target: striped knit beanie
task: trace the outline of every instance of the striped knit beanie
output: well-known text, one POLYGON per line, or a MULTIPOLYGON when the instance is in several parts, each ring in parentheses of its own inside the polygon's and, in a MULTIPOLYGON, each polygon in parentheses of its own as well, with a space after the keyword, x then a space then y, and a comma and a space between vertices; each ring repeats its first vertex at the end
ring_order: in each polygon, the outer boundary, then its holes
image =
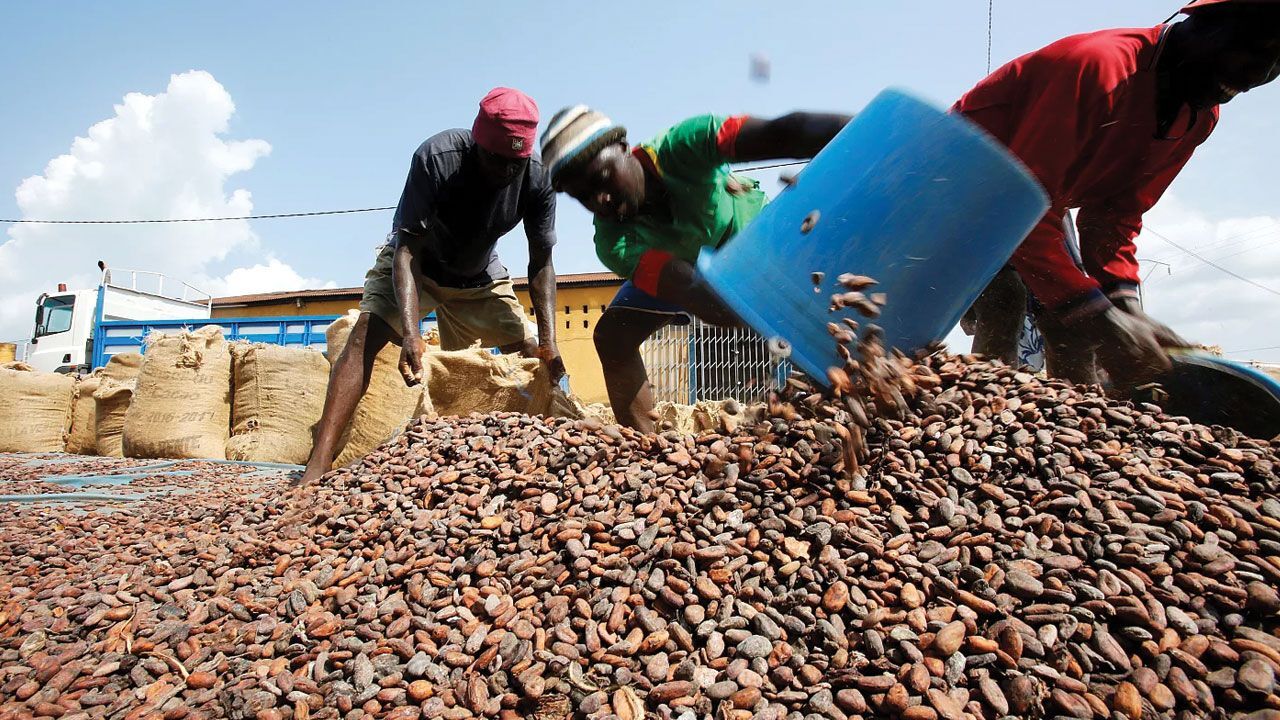
POLYGON ((608 117, 583 105, 564 108, 553 116, 541 140, 541 155, 543 164, 548 170, 552 184, 556 185, 563 174, 590 161, 602 149, 615 142, 625 141, 627 129, 613 123, 608 117))

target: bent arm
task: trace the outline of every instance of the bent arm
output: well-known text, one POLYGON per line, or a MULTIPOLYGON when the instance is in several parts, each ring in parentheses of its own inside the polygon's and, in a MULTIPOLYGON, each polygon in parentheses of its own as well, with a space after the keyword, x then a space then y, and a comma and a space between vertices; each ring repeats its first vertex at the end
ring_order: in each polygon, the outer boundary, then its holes
POLYGON ((531 243, 528 270, 530 297, 537 322, 538 334, 538 343, 540 348, 551 348, 555 346, 556 338, 555 332, 556 278, 552 260, 552 250, 550 246, 542 246, 534 247, 531 243))
POLYGON ((852 119, 851 115, 828 113, 793 112, 772 120, 749 117, 743 119, 731 148, 725 148, 731 161, 750 161, 789 158, 812 158, 852 119))
POLYGON ((1079 231, 1081 255, 1087 272, 1100 283, 1104 292, 1110 295, 1116 292, 1137 298, 1137 287, 1140 282, 1135 240, 1142 228, 1142 214, 1127 213, 1117 214, 1091 208, 1081 208, 1077 221, 1079 231))
POLYGON ((419 304, 419 296, 416 278, 414 272, 414 266, 417 261, 417 249, 422 241, 417 237, 401 230, 397 235, 397 242, 392 267, 393 287, 405 335, 412 333, 416 336, 418 332, 419 304))

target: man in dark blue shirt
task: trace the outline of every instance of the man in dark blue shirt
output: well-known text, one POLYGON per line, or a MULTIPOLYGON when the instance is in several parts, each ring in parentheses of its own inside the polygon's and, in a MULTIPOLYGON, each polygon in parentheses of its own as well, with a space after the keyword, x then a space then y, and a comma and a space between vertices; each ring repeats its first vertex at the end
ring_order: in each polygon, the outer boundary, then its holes
POLYGON ((341 354, 334 360, 323 415, 316 428, 313 450, 300 483, 312 482, 331 467, 337 443, 368 386, 374 358, 389 341, 401 346, 400 370, 409 386, 422 382, 422 358, 425 347, 417 328, 422 317, 436 311, 443 350, 465 349, 477 343, 542 359, 556 383, 565 372, 555 341, 555 274, 551 258, 554 242, 555 193, 540 160, 533 152, 539 110, 533 100, 516 90, 498 87, 484 98, 472 130, 450 129, 429 138, 415 152, 390 235, 366 277, 359 317, 341 354), (529 288, 537 325, 536 334, 529 326, 507 271, 495 251, 497 241, 523 220, 529 244, 529 288))

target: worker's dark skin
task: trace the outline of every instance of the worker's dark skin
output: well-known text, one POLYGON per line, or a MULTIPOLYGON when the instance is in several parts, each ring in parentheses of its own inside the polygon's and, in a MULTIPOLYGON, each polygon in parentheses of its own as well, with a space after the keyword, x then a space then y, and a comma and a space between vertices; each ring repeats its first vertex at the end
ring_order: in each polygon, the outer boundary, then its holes
MULTIPOLYGON (((610 402, 618 423, 646 432, 655 431, 655 421, 649 416, 655 404, 640 350, 641 343, 671 320, 668 316, 612 307, 601 318, 594 331, 594 342, 603 368, 610 402)), ((605 148, 580 170, 561 180, 558 189, 567 192, 596 216, 624 222, 636 215, 664 212, 665 191, 659 179, 647 175, 624 141, 605 148)), ((849 115, 795 112, 773 120, 750 118, 743 123, 736 141, 734 162, 813 157, 849 122, 849 115)), ((660 273, 657 285, 657 298, 681 306, 708 323, 723 326, 736 325, 739 321, 702 280, 692 264, 675 258, 660 273)))
POLYGON ((1228 3, 1196 10, 1186 20, 1171 26, 1157 72, 1168 78, 1161 96, 1161 113, 1167 126, 1182 103, 1201 109, 1230 102, 1235 96, 1274 81, 1280 74, 1280 6, 1264 4, 1228 3))
MULTIPOLYGON (((338 440, 350 421, 361 398, 368 389, 374 361, 381 350, 390 342, 401 346, 399 370, 409 386, 422 383, 424 343, 418 332, 407 332, 403 337, 381 318, 368 312, 362 312, 352 329, 346 345, 333 364, 321 419, 316 426, 312 451, 305 469, 297 484, 308 484, 320 478, 332 466, 338 440)), ((531 248, 528 271, 530 295, 537 321, 539 337, 500 347, 501 352, 540 358, 549 368, 552 382, 558 382, 566 371, 556 345, 554 325, 556 296, 555 274, 550 252, 531 248)), ((401 230, 393 261, 393 285, 402 327, 417 329, 419 322, 418 259, 416 254, 421 246, 421 238, 401 230)), ((510 183, 527 167, 528 160, 507 158, 477 148, 477 161, 486 179, 497 189, 510 183)))

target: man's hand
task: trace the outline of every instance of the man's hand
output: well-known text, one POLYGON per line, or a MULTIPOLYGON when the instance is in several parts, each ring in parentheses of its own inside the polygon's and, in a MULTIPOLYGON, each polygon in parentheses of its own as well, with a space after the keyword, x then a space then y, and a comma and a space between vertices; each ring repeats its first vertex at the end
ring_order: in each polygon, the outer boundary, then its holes
POLYGON ((549 344, 539 345, 537 352, 538 357, 547 368, 549 373, 549 379, 552 385, 557 385, 567 372, 562 358, 556 344, 553 342, 549 344))
POLYGON ((1126 314, 1140 319, 1150 327, 1155 334, 1160 345, 1167 348, 1190 347, 1188 342, 1167 326, 1153 319, 1145 313, 1138 298, 1130 294, 1115 294, 1109 297, 1113 305, 1126 314))
POLYGON ((422 338, 415 333, 410 332, 403 337, 399 369, 407 385, 411 387, 420 384, 423 380, 423 366, 422 361, 425 348, 422 338))
POLYGON ((1143 383, 1152 381, 1159 375, 1173 368, 1165 348, 1186 344, 1166 327, 1143 314, 1135 315, 1112 307, 1081 323, 1082 335, 1095 345, 1098 362, 1107 373, 1116 390, 1126 392, 1143 383))

